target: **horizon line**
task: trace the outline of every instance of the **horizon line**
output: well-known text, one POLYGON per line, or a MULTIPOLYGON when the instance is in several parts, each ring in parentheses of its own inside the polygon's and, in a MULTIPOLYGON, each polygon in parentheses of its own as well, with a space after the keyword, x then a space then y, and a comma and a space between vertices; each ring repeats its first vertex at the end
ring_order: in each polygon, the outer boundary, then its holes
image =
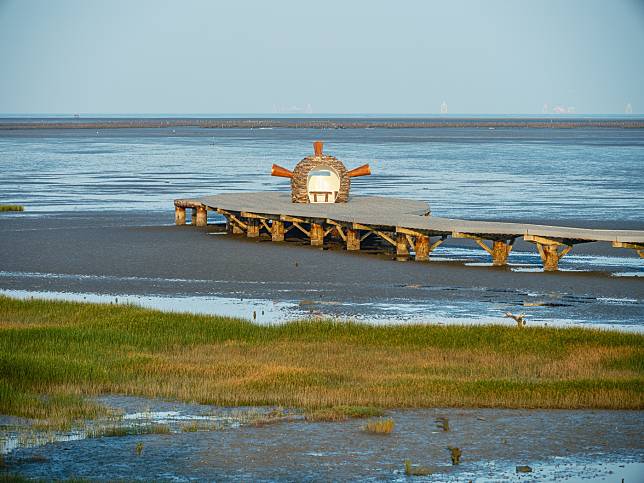
POLYGON ((76 119, 81 118, 112 117, 150 117, 163 118, 167 117, 202 118, 247 118, 251 117, 278 118, 303 118, 308 119, 338 117, 345 118, 377 117, 392 118, 452 118, 475 117, 499 117, 560 118, 577 119, 587 117, 612 117, 633 118, 644 117, 644 113, 386 113, 363 113, 359 112, 351 113, 274 113, 268 112, 226 113, 152 112, 143 113, 139 112, 115 112, 111 113, 103 112, 38 112, 8 113, 0 112, 0 118, 35 118, 62 117, 76 119))

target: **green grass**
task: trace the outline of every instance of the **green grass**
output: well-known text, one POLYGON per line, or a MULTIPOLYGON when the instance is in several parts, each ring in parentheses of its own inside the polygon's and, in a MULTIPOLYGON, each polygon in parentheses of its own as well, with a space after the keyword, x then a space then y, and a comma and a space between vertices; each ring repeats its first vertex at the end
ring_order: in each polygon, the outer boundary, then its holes
POLYGON ((24 206, 20 205, 0 205, 0 212, 20 212, 24 211, 24 206))
POLYGON ((62 422, 98 416, 106 410, 87 400, 87 396, 111 393, 158 397, 220 405, 267 405, 303 408, 309 420, 340 420, 347 417, 369 417, 382 415, 382 409, 398 407, 484 407, 644 409, 644 335, 602 330, 495 326, 379 326, 331 321, 301 321, 272 326, 259 326, 243 320, 220 317, 165 313, 136 307, 36 300, 23 301, 0 296, 0 413, 62 422))

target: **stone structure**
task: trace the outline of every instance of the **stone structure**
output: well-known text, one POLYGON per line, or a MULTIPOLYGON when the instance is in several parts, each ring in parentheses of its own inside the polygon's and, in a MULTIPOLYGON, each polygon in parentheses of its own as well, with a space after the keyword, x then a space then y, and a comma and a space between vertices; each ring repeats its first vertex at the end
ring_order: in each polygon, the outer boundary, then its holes
POLYGON ((369 165, 364 165, 349 171, 340 160, 333 156, 322 154, 323 143, 317 140, 314 144, 314 155, 305 157, 296 166, 292 172, 277 165, 273 165, 272 172, 273 176, 287 177, 291 179, 291 196, 293 203, 346 203, 349 199, 351 177, 370 175, 369 165))

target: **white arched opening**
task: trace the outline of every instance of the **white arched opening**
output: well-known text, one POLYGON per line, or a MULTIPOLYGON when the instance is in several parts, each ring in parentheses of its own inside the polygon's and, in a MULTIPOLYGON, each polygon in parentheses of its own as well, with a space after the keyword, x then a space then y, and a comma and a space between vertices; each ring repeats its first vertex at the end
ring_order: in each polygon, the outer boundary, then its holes
POLYGON ((321 166, 310 170, 307 181, 307 190, 308 198, 310 203, 335 203, 340 187, 340 178, 337 172, 332 168, 325 166, 321 166))

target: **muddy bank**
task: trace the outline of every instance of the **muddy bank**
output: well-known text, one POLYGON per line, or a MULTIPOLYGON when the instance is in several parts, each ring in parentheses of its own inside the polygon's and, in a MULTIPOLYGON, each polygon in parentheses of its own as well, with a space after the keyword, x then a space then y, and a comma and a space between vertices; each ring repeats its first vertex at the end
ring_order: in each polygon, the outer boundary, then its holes
MULTIPOLYGON (((115 435, 54 442, 37 446, 19 445, 5 455, 5 471, 33 478, 144 479, 166 480, 215 479, 219 481, 320 480, 405 480, 404 460, 429 468, 433 473, 430 481, 462 481, 468 479, 491 481, 510 479, 545 481, 589 478, 598 481, 637 481, 644 469, 644 448, 641 443, 644 420, 640 412, 616 411, 569 411, 460 409, 394 410, 385 415, 396 423, 390 435, 375 435, 364 432, 365 419, 341 422, 306 422, 294 412, 288 420, 277 420, 272 424, 258 423, 247 415, 285 413, 281 408, 253 408, 231 409, 107 395, 99 401, 123 412, 119 424, 125 427, 140 423, 141 419, 169 425, 168 433, 115 435), (217 417, 226 424, 185 431, 182 425, 217 417), (462 456, 458 467, 451 464, 448 446, 461 448, 462 456), (449 432, 439 428, 436 421, 440 416, 449 419, 449 432), (529 466, 532 471, 526 474, 517 474, 516 466, 529 466)), ((2 436, 21 430, 18 425, 9 425, 4 421, 2 436)))
POLYGON ((509 260, 515 266, 497 269, 489 266, 486 253, 474 247, 465 249, 462 241, 436 255, 431 263, 397 263, 382 255, 354 254, 339 250, 320 250, 294 243, 276 244, 266 241, 251 241, 221 234, 213 225, 206 230, 168 225, 164 213, 153 217, 138 213, 71 213, 46 216, 9 216, 0 218, 0 289, 109 294, 153 295, 170 297, 209 296, 304 304, 307 312, 350 317, 403 317, 413 314, 415 319, 466 318, 472 316, 500 318, 506 310, 524 312, 543 323, 553 319, 630 324, 639 325, 643 316, 644 283, 641 278, 614 276, 616 272, 641 271, 630 251, 610 249, 611 263, 635 263, 634 267, 617 266, 603 270, 592 266, 609 255, 591 253, 606 247, 580 246, 579 265, 570 265, 571 270, 583 269, 586 255, 591 264, 582 271, 571 271, 552 274, 531 272, 539 266, 538 255, 518 247, 509 260))

